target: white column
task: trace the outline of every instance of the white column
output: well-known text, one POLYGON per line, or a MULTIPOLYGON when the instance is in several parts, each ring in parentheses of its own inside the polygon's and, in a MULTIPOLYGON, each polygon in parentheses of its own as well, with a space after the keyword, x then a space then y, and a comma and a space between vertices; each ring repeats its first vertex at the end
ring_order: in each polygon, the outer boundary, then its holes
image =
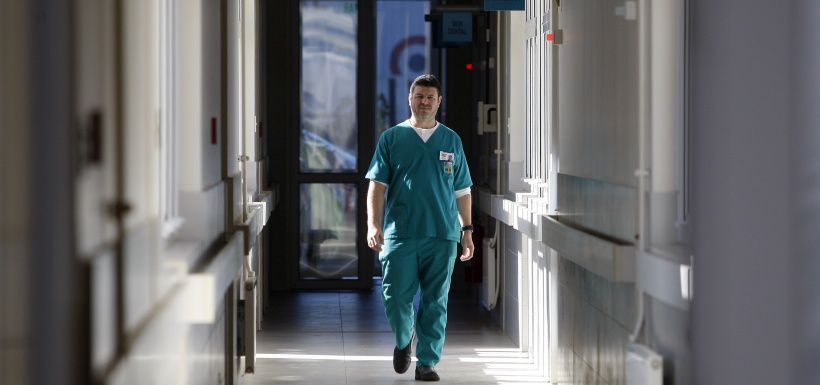
POLYGON ((650 232, 648 241, 654 244, 670 244, 676 241, 675 224, 677 220, 677 197, 680 181, 680 152, 683 148, 682 141, 684 97, 683 69, 684 61, 684 24, 685 12, 683 0, 652 0, 644 3, 650 7, 649 65, 650 95, 648 102, 650 110, 649 123, 649 154, 650 182, 648 187, 650 232))
POLYGON ((501 115, 502 126, 507 128, 503 131, 508 133, 507 159, 508 163, 508 186, 510 191, 529 191, 529 186, 522 181, 524 173, 525 135, 525 115, 526 111, 525 86, 525 33, 524 29, 525 21, 525 12, 515 11, 506 12, 509 31, 507 40, 509 45, 504 57, 504 73, 506 88, 506 117, 501 115))
POLYGON ((798 384, 791 376, 792 345, 791 266, 792 246, 789 232, 794 230, 789 213, 790 189, 790 139, 789 73, 790 13, 788 3, 774 0, 692 0, 692 121, 692 198, 694 242, 694 301, 692 309, 692 327, 694 383, 701 385, 746 384, 798 384))
POLYGON ((820 3, 814 0, 795 0, 793 4, 791 21, 792 31, 791 109, 792 141, 791 188, 794 194, 791 198, 793 219, 792 236, 794 263, 794 312, 796 349, 793 370, 795 377, 792 382, 796 384, 820 384, 820 370, 816 364, 820 358, 817 348, 820 344, 820 333, 817 328, 820 323, 820 239, 820 152, 820 65, 820 26, 817 22, 820 18, 820 3))

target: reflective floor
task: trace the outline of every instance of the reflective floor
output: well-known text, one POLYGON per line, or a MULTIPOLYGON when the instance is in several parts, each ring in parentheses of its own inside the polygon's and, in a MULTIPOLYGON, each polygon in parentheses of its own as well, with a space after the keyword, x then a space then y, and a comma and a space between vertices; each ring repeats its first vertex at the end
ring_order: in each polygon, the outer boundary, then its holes
MULTIPOLYGON (((273 298, 263 328, 258 337, 258 357, 256 374, 242 377, 241 384, 398 384, 415 383, 413 371, 415 364, 404 374, 396 374, 392 368, 392 354, 394 339, 386 320, 377 288, 370 292, 311 292, 280 294, 273 298)), ((450 299, 446 342, 443 358, 437 367, 442 384, 509 384, 544 383, 543 378, 536 373, 530 361, 498 327, 493 325, 488 314, 474 301, 461 298, 453 294, 450 299)))

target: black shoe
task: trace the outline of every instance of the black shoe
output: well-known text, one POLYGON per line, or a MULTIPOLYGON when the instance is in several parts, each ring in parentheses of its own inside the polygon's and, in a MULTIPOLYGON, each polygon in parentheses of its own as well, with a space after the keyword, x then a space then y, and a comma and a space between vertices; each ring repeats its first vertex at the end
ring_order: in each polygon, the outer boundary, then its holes
POLYGON ((394 369, 398 374, 405 373, 408 369, 411 363, 412 345, 415 335, 414 330, 413 333, 408 344, 405 348, 401 349, 394 347, 393 359, 393 363, 394 369))
POLYGON ((436 372, 432 366, 422 365, 424 366, 417 366, 415 370, 415 380, 426 381, 439 381, 439 376, 436 372))

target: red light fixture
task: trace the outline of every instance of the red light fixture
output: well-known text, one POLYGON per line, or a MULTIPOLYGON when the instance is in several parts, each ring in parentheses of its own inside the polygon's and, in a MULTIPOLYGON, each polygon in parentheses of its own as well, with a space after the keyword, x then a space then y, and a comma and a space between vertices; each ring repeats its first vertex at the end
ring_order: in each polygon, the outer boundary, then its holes
POLYGON ((467 63, 465 67, 467 69, 465 70, 471 71, 473 68, 473 64, 471 63, 467 63))

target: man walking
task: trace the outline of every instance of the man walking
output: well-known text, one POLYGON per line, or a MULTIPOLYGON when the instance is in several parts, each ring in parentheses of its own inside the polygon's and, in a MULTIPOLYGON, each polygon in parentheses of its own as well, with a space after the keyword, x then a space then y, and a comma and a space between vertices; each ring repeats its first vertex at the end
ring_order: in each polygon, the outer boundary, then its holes
POLYGON ((370 248, 379 252, 383 275, 382 296, 388 321, 396 337, 393 359, 394 370, 402 374, 410 367, 412 339, 417 338, 417 363, 415 380, 438 381, 439 377, 434 368, 440 359, 445 337, 448 293, 456 254, 456 242, 461 241, 463 249, 460 259, 467 262, 473 255, 470 188, 472 184, 460 137, 453 131, 435 120, 442 99, 439 81, 434 75, 420 75, 411 85, 408 99, 412 114, 409 119, 387 130, 381 135, 366 177, 370 180, 367 199, 368 221, 367 243, 370 248), (419 289, 421 293, 418 315, 414 319, 413 298, 419 289))

